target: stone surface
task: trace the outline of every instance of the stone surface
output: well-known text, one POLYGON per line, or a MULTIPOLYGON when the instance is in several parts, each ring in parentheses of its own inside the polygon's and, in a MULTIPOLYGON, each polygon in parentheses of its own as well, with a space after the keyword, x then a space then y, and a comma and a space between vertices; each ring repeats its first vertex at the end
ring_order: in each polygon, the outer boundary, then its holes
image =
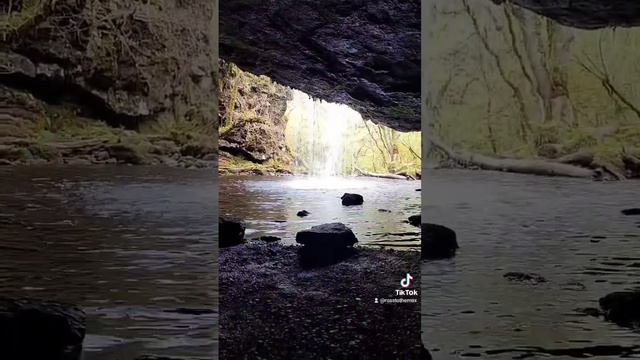
MULTIPOLYGON (((135 128, 145 120, 178 117, 198 121, 215 122, 215 112, 211 104, 215 87, 211 20, 216 3, 206 0, 183 1, 167 0, 148 2, 117 0, 107 2, 59 0, 54 2, 37 2, 34 8, 34 21, 26 21, 22 27, 6 33, 6 41, 0 49, 0 83, 29 92, 49 102, 65 102, 74 104, 93 117, 105 120, 114 125, 135 128)), ((12 14, 13 19, 23 15, 17 6, 12 14)))
POLYGON ((298 89, 316 98, 349 105, 375 121, 400 130, 420 130, 420 0, 385 0, 355 1, 336 0, 318 1, 309 0, 291 1, 284 0, 262 1, 231 0, 220 2, 220 58, 237 64, 241 69, 260 75, 267 75, 280 84, 298 89))
POLYGON ((421 224, 421 255, 423 259, 440 259, 453 257, 458 249, 457 237, 455 232, 451 229, 441 225, 426 223, 421 224))
MULTIPOLYGON (((614 26, 636 26, 640 25, 640 2, 627 0, 511 0, 515 4, 527 8, 540 14, 551 18, 565 25, 580 28, 590 29, 614 26)), ((495 3, 504 3, 506 0, 491 0, 495 3)))
POLYGON ((221 217, 220 216, 218 225, 219 227, 219 247, 221 248, 239 245, 245 242, 244 236, 245 234, 245 225, 239 221, 227 220, 221 217))
POLYGON ((82 344, 85 334, 85 313, 76 306, 54 302, 25 299, 16 299, 0 298, 0 359, 39 359, 62 360, 76 360, 81 358, 82 344))
POLYGON ((347 206, 362 205, 364 201, 362 195, 358 194, 348 193, 344 193, 341 198, 342 202, 342 205, 347 206))
POLYGON ((301 231, 296 234, 296 242, 303 245, 316 248, 343 248, 353 246, 358 241, 353 231, 342 223, 331 223, 314 226, 310 229, 301 231))
POLYGON ((603 311, 606 319, 622 326, 629 327, 640 327, 640 291, 623 291, 611 293, 599 299, 599 304, 603 311))

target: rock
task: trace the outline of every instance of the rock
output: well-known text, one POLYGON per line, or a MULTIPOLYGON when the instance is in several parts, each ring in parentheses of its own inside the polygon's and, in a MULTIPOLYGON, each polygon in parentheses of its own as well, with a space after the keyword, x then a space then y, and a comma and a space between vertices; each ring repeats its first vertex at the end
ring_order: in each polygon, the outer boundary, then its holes
POLYGON ((420 359, 423 360, 432 360, 432 357, 430 353, 422 343, 421 348, 421 352, 420 359))
POLYGON ((269 243, 274 242, 276 242, 281 240, 281 238, 276 236, 262 236, 258 239, 269 243))
POLYGON ((132 129, 144 121, 181 117, 194 123, 213 124, 217 119, 209 104, 216 85, 211 67, 213 54, 211 22, 216 6, 212 1, 195 0, 185 4, 177 0, 149 3, 114 0, 107 3, 93 3, 71 0, 57 0, 54 6, 14 6, 13 17, 31 19, 15 30, 6 34, 0 56, 0 73, 21 80, 12 82, 22 88, 33 87, 33 92, 46 88, 48 96, 88 110, 114 125, 132 129), (89 31, 81 37, 77 36, 88 23, 100 27, 108 27, 111 20, 126 37, 113 36, 114 31, 89 31), (125 47, 138 50, 125 53, 112 50, 125 47), (111 41, 104 41, 107 32, 113 37, 111 41), (167 21, 172 24, 169 29, 166 25, 167 21), (144 31, 139 30, 143 22, 144 31))
POLYGON ((146 163, 144 157, 136 147, 126 144, 121 143, 117 144, 108 145, 107 150, 110 156, 115 159, 120 163, 139 165, 146 163))
POLYGON ((347 206, 362 205, 364 200, 362 195, 349 193, 344 193, 341 198, 342 200, 342 205, 347 206))
MULTIPOLYGON (((553 19, 564 25, 578 28, 591 29, 606 27, 623 26, 636 26, 640 25, 640 3, 635 1, 621 0, 573 0, 566 2, 555 0, 512 0, 513 4, 521 6, 553 19)), ((491 0, 495 3, 502 3, 506 0, 491 0)))
POLYGON ((82 166, 91 165, 92 161, 86 158, 80 157, 73 157, 69 158, 65 158, 64 161, 65 164, 75 166, 82 166))
POLYGON ((521 282, 528 282, 534 284, 544 283, 548 281, 542 276, 538 274, 534 273, 510 272, 503 274, 503 277, 510 281, 521 282))
POLYGON ((296 242, 300 244, 304 245, 300 251, 300 262, 303 267, 310 267, 323 266, 336 263, 345 259, 354 253, 353 245, 358 241, 355 235, 350 228, 341 223, 332 223, 315 226, 308 230, 299 231, 296 235, 296 242))
POLYGON ((341 248, 353 246, 358 241, 353 231, 342 223, 331 223, 314 226, 308 230, 299 231, 296 235, 296 242, 305 246, 323 248, 341 248))
POLYGON ((0 298, 0 359, 36 359, 59 360, 76 360, 81 358, 82 344, 85 334, 85 313, 76 306, 54 302, 25 299, 15 299, 0 298))
POLYGON ((311 213, 305 210, 300 210, 302 211, 297 212, 297 216, 300 217, 305 217, 309 215, 311 213))
POLYGON ((177 308, 175 309, 166 310, 163 312, 171 313, 175 313, 189 315, 201 315, 214 314, 217 312, 211 309, 188 308, 177 308))
POLYGON ((315 98, 321 98, 326 101, 346 104, 386 125, 402 131, 420 130, 420 29, 420 1, 354 1, 332 0, 325 1, 301 0, 290 2, 282 0, 252 2, 250 6, 241 1, 220 1, 220 57, 226 61, 235 63, 245 71, 267 75, 280 84, 300 90, 315 98))
POLYGON ((238 221, 225 220, 224 218, 220 217, 218 227, 219 225, 219 247, 222 248, 239 245, 245 242, 244 236, 245 232, 245 227, 243 223, 238 221))
POLYGON ((628 216, 635 215, 640 215, 640 208, 628 208, 630 209, 625 209, 621 211, 622 213, 623 214, 628 216))
POLYGON ((421 223, 421 215, 413 215, 408 218, 409 223, 414 226, 419 227, 421 223))
POLYGON ((109 159, 110 157, 109 152, 104 150, 100 150, 93 153, 93 159, 98 162, 103 162, 109 159))
POLYGON ((624 291, 611 293, 599 299, 599 304, 604 313, 606 319, 624 327, 640 327, 640 290, 634 291, 624 291))
POLYGON ((378 212, 391 213, 391 210, 385 209, 378 209, 378 212))
POLYGON ((423 223, 421 226, 421 255, 423 259, 436 259, 449 258, 454 256, 458 247, 456 232, 444 226, 435 224, 423 223))

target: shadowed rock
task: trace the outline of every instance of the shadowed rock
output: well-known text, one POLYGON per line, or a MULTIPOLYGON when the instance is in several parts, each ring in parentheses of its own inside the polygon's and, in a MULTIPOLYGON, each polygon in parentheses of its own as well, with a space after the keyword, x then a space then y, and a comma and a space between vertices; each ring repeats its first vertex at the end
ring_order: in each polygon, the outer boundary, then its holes
POLYGON ((421 222, 421 215, 413 215, 408 218, 409 224, 410 224, 417 227, 420 226, 421 222))
POLYGON ((622 213, 623 214, 628 216, 635 215, 640 215, 640 208, 628 208, 630 209, 625 209, 621 211, 622 213))
POLYGON ((73 360, 80 359, 82 350, 82 344, 85 334, 85 313, 76 306, 54 302, 25 299, 15 299, 0 298, 0 359, 37 359, 60 360, 73 360))
POLYGON ((510 272, 506 272, 503 276, 506 280, 517 282, 527 282, 533 284, 544 283, 548 281, 542 276, 538 274, 534 273, 510 272))
POLYGON ((245 232, 245 227, 243 223, 238 221, 225 220, 224 218, 220 217, 219 220, 219 247, 221 248, 239 245, 245 242, 244 236, 245 232))
POLYGON ((444 226, 435 224, 423 223, 421 227, 422 231, 421 238, 421 255, 423 259, 440 259, 453 257, 459 247, 457 241, 456 233, 452 230, 444 226))
POLYGON ((640 327, 640 291, 624 291, 611 293, 599 299, 599 304, 603 311, 606 319, 615 323, 621 326, 630 327, 640 327))
POLYGON ((304 245, 299 251, 301 265, 304 267, 310 267, 330 265, 341 261, 355 253, 353 246, 358 240, 350 228, 341 223, 329 223, 315 226, 310 229, 298 232, 296 236, 296 242, 300 244, 304 245))
POLYGON ((344 193, 341 198, 342 200, 342 205, 346 206, 361 205, 362 205, 364 201, 362 195, 349 193, 344 193))
POLYGON ((305 210, 300 210, 302 211, 297 212, 297 216, 300 217, 305 217, 309 215, 311 213, 305 210))
POLYGON ((260 240, 268 243, 272 242, 276 242, 281 240, 281 238, 276 236, 262 236, 258 239, 260 240))

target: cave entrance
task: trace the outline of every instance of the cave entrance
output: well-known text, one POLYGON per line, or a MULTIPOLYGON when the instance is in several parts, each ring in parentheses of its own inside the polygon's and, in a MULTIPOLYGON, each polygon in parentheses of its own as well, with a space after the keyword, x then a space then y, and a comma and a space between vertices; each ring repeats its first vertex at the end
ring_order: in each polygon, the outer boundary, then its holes
POLYGON ((287 123, 285 135, 287 146, 293 158, 292 169, 294 173, 325 177, 364 175, 395 178, 405 177, 412 178, 419 174, 421 137, 420 132, 400 132, 364 119, 360 113, 347 105, 328 102, 313 98, 299 90, 292 90, 292 98, 288 101, 285 117, 287 123))

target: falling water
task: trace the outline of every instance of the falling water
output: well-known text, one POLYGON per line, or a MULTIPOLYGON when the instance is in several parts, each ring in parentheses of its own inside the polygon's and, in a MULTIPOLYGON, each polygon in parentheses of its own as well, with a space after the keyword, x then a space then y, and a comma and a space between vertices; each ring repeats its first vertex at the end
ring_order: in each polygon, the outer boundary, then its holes
POLYGON ((289 103, 287 112, 288 122, 288 141, 295 159, 294 165, 297 171, 316 176, 334 176, 345 175, 351 171, 351 154, 349 150, 349 135, 354 133, 355 124, 363 121, 359 113, 347 106, 313 99, 304 93, 294 90, 292 99, 289 103))

